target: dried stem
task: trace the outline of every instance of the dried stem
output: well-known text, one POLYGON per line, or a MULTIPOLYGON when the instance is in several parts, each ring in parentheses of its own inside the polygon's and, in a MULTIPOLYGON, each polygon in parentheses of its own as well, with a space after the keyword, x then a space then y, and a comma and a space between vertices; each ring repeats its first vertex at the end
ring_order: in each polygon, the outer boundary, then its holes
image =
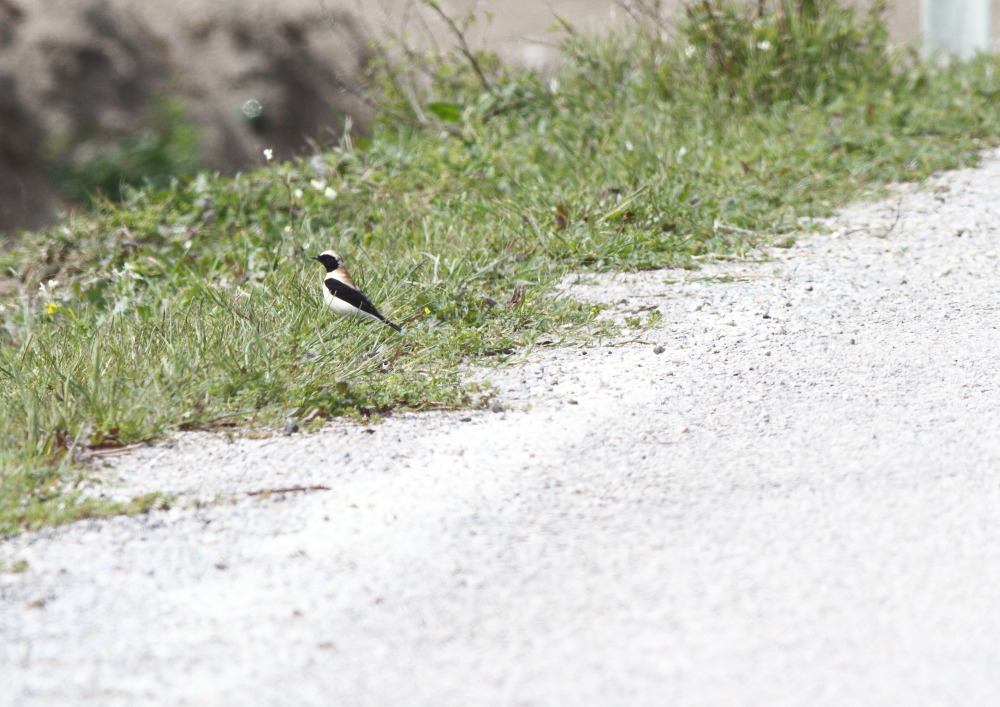
POLYGON ((495 96, 498 94, 486 76, 476 56, 467 43, 464 30, 458 26, 452 17, 445 13, 436 0, 423 0, 424 4, 435 12, 446 24, 458 42, 460 51, 466 58, 476 74, 484 90, 495 96))

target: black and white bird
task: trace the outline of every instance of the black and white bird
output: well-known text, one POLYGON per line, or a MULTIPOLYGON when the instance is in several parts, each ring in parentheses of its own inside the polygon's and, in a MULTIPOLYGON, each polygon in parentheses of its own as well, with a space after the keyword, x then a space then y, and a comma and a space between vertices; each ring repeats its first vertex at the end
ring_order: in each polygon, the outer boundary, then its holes
POLYGON ((376 308, 356 284, 344 266, 341 256, 335 251, 329 250, 311 258, 320 262, 326 269, 323 292, 326 305, 338 315, 350 318, 358 315, 383 322, 397 331, 401 331, 401 327, 386 319, 376 308))

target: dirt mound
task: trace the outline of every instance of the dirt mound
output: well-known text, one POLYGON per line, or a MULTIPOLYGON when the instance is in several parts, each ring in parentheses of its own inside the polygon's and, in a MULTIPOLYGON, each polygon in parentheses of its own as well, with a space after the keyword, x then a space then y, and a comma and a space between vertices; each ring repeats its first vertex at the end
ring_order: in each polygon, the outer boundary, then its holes
POLYGON ((351 15, 320 2, 282 4, 278 9, 259 3, 139 3, 126 0, 50 0, 42 5, 22 0, 0 0, 0 232, 44 226, 65 206, 46 170, 43 152, 55 137, 93 151, 143 128, 158 97, 180 97, 198 128, 200 154, 206 166, 228 174, 260 162, 262 149, 269 147, 281 158, 305 149, 309 141, 336 138, 347 115, 360 125, 368 117, 353 84, 367 58, 367 37, 351 15))

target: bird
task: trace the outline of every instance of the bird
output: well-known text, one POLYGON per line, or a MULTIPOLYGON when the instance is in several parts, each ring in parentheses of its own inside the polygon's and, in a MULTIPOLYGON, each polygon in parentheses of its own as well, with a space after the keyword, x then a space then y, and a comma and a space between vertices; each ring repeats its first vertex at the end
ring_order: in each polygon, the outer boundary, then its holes
POLYGON ((325 268, 323 294, 326 305, 338 315, 349 318, 359 315, 382 322, 399 332, 401 327, 391 322, 382 315, 357 285, 344 266, 342 257, 332 249, 311 258, 320 262, 325 268))

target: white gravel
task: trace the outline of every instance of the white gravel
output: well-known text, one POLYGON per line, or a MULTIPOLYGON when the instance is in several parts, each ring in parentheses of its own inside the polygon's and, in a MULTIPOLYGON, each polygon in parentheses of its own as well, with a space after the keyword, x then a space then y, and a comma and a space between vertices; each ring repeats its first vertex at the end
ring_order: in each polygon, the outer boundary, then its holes
POLYGON ((0 563, 28 562, 27 571, 0 573, 0 705, 762 705, 987 705, 1000 699, 1000 402, 997 361, 1000 336, 1000 153, 990 153, 981 168, 947 173, 920 189, 905 186, 887 201, 844 210, 829 234, 810 237, 767 262, 714 265, 698 270, 581 278, 572 295, 617 303, 616 316, 658 306, 663 323, 634 340, 580 349, 537 349, 523 365, 494 372, 507 412, 400 415, 374 428, 336 424, 317 434, 231 442, 195 433, 115 459, 108 494, 168 491, 188 499, 172 510, 39 532, 2 541, 0 563), (249 496, 248 491, 322 485, 320 490, 249 496))

